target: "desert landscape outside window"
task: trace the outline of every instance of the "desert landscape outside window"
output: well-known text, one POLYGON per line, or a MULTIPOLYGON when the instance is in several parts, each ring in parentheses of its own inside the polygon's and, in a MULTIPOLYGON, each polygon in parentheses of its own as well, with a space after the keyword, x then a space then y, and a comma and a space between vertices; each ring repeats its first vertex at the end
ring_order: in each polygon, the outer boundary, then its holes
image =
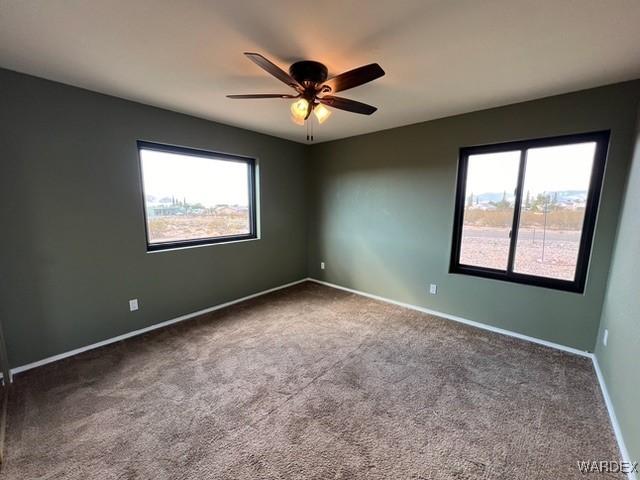
POLYGON ((186 148, 138 141, 145 214, 148 250, 158 250, 178 247, 256 238, 255 177, 255 159, 186 148))
POLYGON ((584 290, 609 137, 608 131, 466 148, 461 148, 452 255, 450 271, 547 287, 579 292, 584 290))
POLYGON ((515 197, 521 153, 517 150, 504 152, 469 155, 466 181, 467 201, 465 206, 460 257, 460 263, 500 270, 507 270, 510 242, 510 231, 513 220, 515 197))

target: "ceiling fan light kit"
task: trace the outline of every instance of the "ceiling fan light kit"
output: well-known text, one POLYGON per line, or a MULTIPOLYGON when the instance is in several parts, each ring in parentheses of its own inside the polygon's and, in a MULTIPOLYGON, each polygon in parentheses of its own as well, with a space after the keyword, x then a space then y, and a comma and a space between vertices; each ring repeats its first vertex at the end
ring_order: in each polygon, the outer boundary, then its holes
POLYGON ((324 123, 328 118, 331 114, 331 111, 328 109, 322 104, 319 104, 314 107, 313 112, 319 123, 320 124, 324 123))
MULTIPOLYGON (((261 99, 270 98, 295 99, 290 108, 292 121, 299 125, 305 125, 312 112, 321 125, 332 113, 326 106, 360 114, 370 115, 376 111, 376 107, 342 97, 333 96, 334 93, 356 87, 374 80, 384 75, 384 70, 376 63, 369 64, 343 73, 327 80, 328 74, 327 66, 319 62, 306 60, 297 62, 291 65, 288 73, 263 56, 257 53, 245 52, 247 57, 266 71, 295 90, 297 94, 261 94, 227 95, 230 99, 261 99)), ((313 140, 313 133, 307 135, 307 140, 313 140)))

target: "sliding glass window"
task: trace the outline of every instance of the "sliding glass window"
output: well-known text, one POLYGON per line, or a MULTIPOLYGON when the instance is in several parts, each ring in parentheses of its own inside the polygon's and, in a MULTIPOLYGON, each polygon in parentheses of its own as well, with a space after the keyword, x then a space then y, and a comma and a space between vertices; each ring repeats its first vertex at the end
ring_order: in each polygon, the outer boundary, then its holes
POLYGON ((584 291, 609 139, 609 131, 464 148, 460 152, 456 204, 450 272, 466 274, 577 292, 584 291))

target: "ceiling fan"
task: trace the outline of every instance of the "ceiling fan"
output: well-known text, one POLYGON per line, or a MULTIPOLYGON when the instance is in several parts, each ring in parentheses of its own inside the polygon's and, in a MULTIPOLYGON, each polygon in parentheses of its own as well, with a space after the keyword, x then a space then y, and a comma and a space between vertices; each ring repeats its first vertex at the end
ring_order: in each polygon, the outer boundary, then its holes
POLYGON ((359 86, 374 80, 384 75, 384 70, 376 63, 368 64, 327 79, 328 73, 327 67, 319 62, 306 60, 297 62, 291 65, 288 73, 263 56, 257 53, 245 52, 245 56, 272 75, 295 90, 296 94, 264 94, 226 95, 230 99, 264 99, 268 98, 299 99, 291 105, 292 118, 296 124, 303 125, 313 111, 320 124, 324 122, 331 113, 324 105, 359 114, 370 115, 376 111, 376 107, 334 95, 332 94, 359 86))

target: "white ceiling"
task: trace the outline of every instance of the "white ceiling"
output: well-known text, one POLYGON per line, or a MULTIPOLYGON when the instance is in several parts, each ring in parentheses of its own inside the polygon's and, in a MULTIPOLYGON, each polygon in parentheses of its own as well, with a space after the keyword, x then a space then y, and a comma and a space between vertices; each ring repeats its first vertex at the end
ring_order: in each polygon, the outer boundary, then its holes
POLYGON ((305 141, 305 130, 289 120, 289 100, 231 100, 224 97, 229 93, 289 93, 287 86, 269 76, 241 54, 245 51, 260 52, 285 69, 296 60, 313 59, 327 64, 331 75, 376 61, 388 72, 385 77, 339 95, 379 106, 379 110, 370 117, 334 110, 332 117, 316 130, 316 141, 325 141, 466 112, 640 77, 640 0, 253 0, 0 0, 0 63, 2 67, 297 141, 305 141))

